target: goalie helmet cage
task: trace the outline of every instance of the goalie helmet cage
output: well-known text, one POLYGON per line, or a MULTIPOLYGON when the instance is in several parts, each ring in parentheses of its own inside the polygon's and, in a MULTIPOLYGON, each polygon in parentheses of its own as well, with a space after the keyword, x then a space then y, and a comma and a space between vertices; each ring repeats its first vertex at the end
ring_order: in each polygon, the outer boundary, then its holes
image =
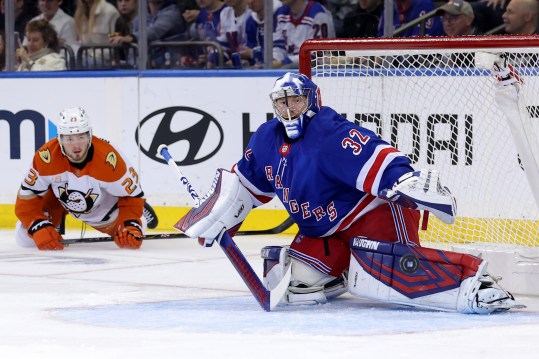
POLYGON ((539 210, 535 198, 539 193, 539 183, 529 183, 504 114, 497 106, 494 95, 497 81, 488 69, 476 68, 474 60, 477 52, 504 54, 524 81, 521 93, 525 101, 528 120, 523 123, 527 136, 526 148, 539 159, 539 36, 479 36, 472 37, 383 38, 377 39, 318 39, 305 41, 300 50, 300 70, 320 86, 322 104, 332 107, 350 120, 370 129, 407 155, 415 169, 430 168, 440 170, 442 184, 448 186, 457 199, 458 216, 454 225, 446 225, 433 216, 429 216, 428 227, 419 234, 424 245, 480 255, 489 260, 490 272, 504 276, 503 285, 517 294, 539 295, 539 210))

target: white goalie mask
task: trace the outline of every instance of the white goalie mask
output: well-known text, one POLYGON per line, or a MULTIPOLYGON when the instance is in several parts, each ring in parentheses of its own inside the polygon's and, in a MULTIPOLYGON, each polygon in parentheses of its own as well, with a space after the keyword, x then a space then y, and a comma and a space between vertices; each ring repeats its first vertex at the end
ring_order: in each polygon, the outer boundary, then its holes
POLYGON ((61 148, 63 154, 67 156, 64 150, 62 143, 62 137, 65 135, 72 135, 79 134, 88 133, 89 137, 88 144, 88 149, 91 145, 92 139, 92 129, 90 125, 89 118, 84 109, 80 107, 76 107, 74 108, 68 108, 64 110, 60 113, 60 117, 57 126, 57 135, 61 148))
POLYGON ((287 136, 291 139, 296 139, 302 136, 308 122, 314 115, 320 111, 320 96, 318 86, 314 83, 306 76, 302 74, 286 73, 285 75, 277 79, 273 88, 270 94, 275 113, 280 122, 284 125, 287 136))

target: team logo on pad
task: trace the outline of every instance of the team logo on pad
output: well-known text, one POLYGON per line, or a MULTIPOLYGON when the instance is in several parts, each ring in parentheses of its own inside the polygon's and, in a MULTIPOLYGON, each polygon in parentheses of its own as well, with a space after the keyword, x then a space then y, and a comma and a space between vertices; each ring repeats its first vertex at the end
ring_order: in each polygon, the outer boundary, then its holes
POLYGON ((400 258, 399 265, 402 271, 408 274, 412 274, 416 272, 418 270, 419 266, 419 262, 418 258, 411 254, 407 254, 400 258))

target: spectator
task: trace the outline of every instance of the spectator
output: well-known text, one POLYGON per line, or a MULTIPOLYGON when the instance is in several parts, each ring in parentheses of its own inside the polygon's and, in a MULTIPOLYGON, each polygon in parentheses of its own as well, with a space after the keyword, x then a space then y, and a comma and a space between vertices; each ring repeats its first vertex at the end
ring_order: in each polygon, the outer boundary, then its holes
MULTIPOLYGON (((39 12, 36 6, 35 1, 29 0, 14 0, 14 13, 15 19, 14 26, 14 30, 18 35, 21 42, 24 38, 25 28, 27 23, 33 18, 39 14, 39 12)), ((5 0, 0 0, 0 29, 5 30, 5 0)))
POLYGON ((77 0, 77 8, 74 16, 77 35, 77 44, 74 49, 77 54, 77 61, 83 69, 92 69, 109 68, 113 67, 114 59, 111 49, 107 48, 109 45, 109 37, 114 31, 116 22, 120 15, 117 9, 111 4, 105 0, 77 0), (78 46, 83 46, 83 50, 79 50, 78 46))
POLYGON ((474 24, 474 18, 475 16, 471 5, 467 2, 463 0, 450 0, 449 2, 441 7, 436 11, 436 15, 440 17, 445 34, 450 36, 478 35, 478 31, 474 24))
POLYGON ((118 44, 124 42, 125 39, 121 38, 129 35, 133 33, 134 29, 134 22, 137 15, 137 8, 138 4, 137 0, 117 0, 117 7, 119 11, 120 15, 116 22, 114 34, 109 40, 112 44, 118 44))
POLYGON ((186 26, 189 28, 196 20, 200 12, 200 9, 196 1, 197 0, 180 0, 179 3, 180 11, 185 22, 186 22, 186 26))
POLYGON ((344 24, 342 37, 351 38, 364 38, 375 37, 377 34, 378 25, 380 21, 384 6, 382 0, 359 0, 356 11, 349 14, 344 20, 344 24))
MULTIPOLYGON (((147 32, 147 40, 149 44, 156 41, 179 41, 187 39, 187 35, 185 23, 178 6, 175 0, 148 0, 147 32)), ((161 47, 151 53, 152 67, 156 67, 160 68, 164 66, 166 62, 171 62, 171 53, 169 49, 161 47)), ((134 28, 133 33, 120 38, 118 43, 129 43, 138 42, 139 31, 139 25, 136 17, 134 23, 134 28)))
POLYGON ((20 63, 16 71, 57 71, 66 70, 66 65, 65 60, 58 52, 59 42, 57 34, 54 28, 45 20, 35 20, 28 23, 26 27, 26 37, 28 40, 28 52, 19 41, 20 47, 16 50, 16 55, 20 63))
MULTIPOLYGON (((173 38, 174 39, 183 38, 185 34, 185 25, 176 3, 172 0, 148 0, 147 33, 147 39, 149 43, 173 38)), ((122 16, 117 23, 124 23, 116 28, 120 30, 120 34, 116 34, 109 40, 113 43, 133 43, 138 41, 139 28, 138 19, 136 16, 136 0, 119 0, 118 3, 124 4, 124 9, 120 11, 122 16), (124 36, 121 35, 129 29, 131 30, 124 36)))
MULTIPOLYGON (((155 41, 164 41, 185 40, 187 36, 185 23, 175 0, 148 0, 148 8, 149 12, 147 18, 147 35, 148 43, 155 41)), ((135 41, 138 36, 139 30, 138 21, 135 20, 134 31, 135 41)))
MULTIPOLYGON (((64 0, 39 0, 38 3, 41 14, 33 18, 32 20, 47 20, 57 32, 58 38, 60 44, 66 44, 72 47, 76 42, 76 37, 75 22, 73 18, 65 13, 60 7, 64 0)), ((25 37, 23 44, 27 45, 27 40, 25 37)))
POLYGON ((497 28, 500 29, 491 33, 496 34, 504 33, 502 16, 506 9, 507 1, 505 0, 480 0, 476 1, 474 0, 469 4, 471 4, 475 17, 474 23, 477 28, 479 33, 483 34, 488 33, 497 28))
POLYGON ((275 15, 276 19, 276 28, 274 33, 273 52, 273 68, 297 68, 299 64, 299 50, 302 43, 307 39, 320 38, 335 38, 335 32, 332 15, 324 6, 317 2, 305 0, 282 0, 283 5, 277 11, 275 15))
MULTIPOLYGON (((395 0, 394 5, 394 10, 393 29, 395 30, 409 22, 423 16, 428 13, 434 10, 435 6, 432 0, 395 0)), ((433 36, 439 36, 443 34, 443 29, 439 18, 433 17, 426 21, 425 28, 425 34, 421 34, 421 28, 420 24, 406 30, 398 35, 400 37, 408 37, 424 35, 433 36)), ((382 13, 377 36, 381 38, 384 34, 384 17, 382 13)))
MULTIPOLYGON (((224 0, 226 5, 220 13, 220 19, 221 29, 216 39, 226 52, 225 52, 227 60, 229 60, 233 53, 240 52, 245 47, 246 41, 246 33, 245 29, 247 20, 251 15, 251 10, 247 5, 246 0, 224 0)), ((247 55, 243 55, 246 61, 250 59, 247 55)), ((240 54, 237 60, 241 61, 242 54, 240 54)), ((234 64, 234 66, 243 66, 241 64, 234 64)))
POLYGON ((220 15, 225 6, 224 2, 220 0, 197 0, 197 3, 200 8, 200 10, 194 24, 195 28, 194 38, 198 40, 215 41, 220 30, 220 15))
MULTIPOLYGON (((222 0, 196 0, 200 10, 192 10, 189 14, 189 18, 199 11, 196 19, 189 30, 191 39, 202 41, 211 41, 216 42, 220 29, 220 15, 225 6, 222 0)), ((198 47, 193 49, 188 53, 183 54, 180 61, 180 66, 184 68, 204 68, 210 66, 209 59, 214 57, 215 47, 208 46, 202 49, 198 47)), ((187 10, 183 15, 184 19, 186 18, 187 10)))
POLYGON ((358 0, 329 0, 322 2, 327 8, 333 16, 333 21, 335 29, 336 35, 338 38, 344 37, 344 24, 345 18, 352 14, 356 12, 358 0))
POLYGON ((5 52, 5 38, 3 29, 0 29, 0 72, 6 71, 5 70, 6 63, 5 52))
POLYGON ((118 61, 117 66, 123 68, 136 68, 136 63, 135 50, 130 48, 129 44, 134 40, 131 36, 134 30, 134 23, 137 13, 137 0, 118 0, 117 5, 120 15, 116 22, 114 32, 109 38, 109 43, 113 45, 118 46, 117 51, 118 61), (126 44, 125 47, 121 45, 126 44))
MULTIPOLYGON (((247 4, 251 10, 251 15, 247 18, 245 27, 246 35, 246 43, 240 52, 242 57, 249 60, 249 64, 257 68, 263 67, 264 61, 264 32, 265 10, 265 0, 247 0, 247 4)), ((278 0, 273 0, 273 13, 281 6, 281 2, 278 0)))
POLYGON ((506 11, 504 12, 502 17, 505 25, 505 31, 510 34, 539 34, 538 24, 539 4, 539 0, 511 0, 507 6, 506 11))
POLYGON ((99 45, 108 44, 109 34, 114 33, 116 22, 120 15, 117 9, 107 1, 103 0, 77 0, 77 8, 74 16, 79 45, 99 45))

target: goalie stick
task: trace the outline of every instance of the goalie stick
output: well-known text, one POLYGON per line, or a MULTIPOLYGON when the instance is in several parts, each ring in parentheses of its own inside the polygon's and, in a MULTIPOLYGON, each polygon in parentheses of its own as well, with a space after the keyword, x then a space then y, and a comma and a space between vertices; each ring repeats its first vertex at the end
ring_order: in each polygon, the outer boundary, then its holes
MULTIPOLYGON (((291 227, 294 223, 291 217, 289 217, 280 224, 272 228, 261 230, 254 230, 238 231, 235 236, 254 235, 262 235, 277 234, 281 233, 291 227)), ((112 242, 114 241, 113 237, 107 236, 102 237, 77 238, 71 239, 65 239, 60 242, 63 244, 89 243, 108 242, 112 242)), ((188 236, 182 233, 163 233, 161 234, 151 234, 143 236, 139 239, 144 240, 158 240, 165 239, 184 238, 188 238, 188 236)))
MULTIPOLYGON (((276 307, 284 296, 287 290, 290 281, 291 273, 291 266, 289 266, 285 275, 279 284, 272 290, 267 290, 262 283, 260 279, 234 241, 225 230, 220 239, 217 240, 220 246, 257 301, 265 311, 270 311, 276 307)), ((177 175, 179 180, 185 187, 195 202, 197 208, 200 204, 201 200, 191 184, 179 169, 175 162, 171 156, 166 145, 160 145, 158 151, 164 158, 177 175)))

